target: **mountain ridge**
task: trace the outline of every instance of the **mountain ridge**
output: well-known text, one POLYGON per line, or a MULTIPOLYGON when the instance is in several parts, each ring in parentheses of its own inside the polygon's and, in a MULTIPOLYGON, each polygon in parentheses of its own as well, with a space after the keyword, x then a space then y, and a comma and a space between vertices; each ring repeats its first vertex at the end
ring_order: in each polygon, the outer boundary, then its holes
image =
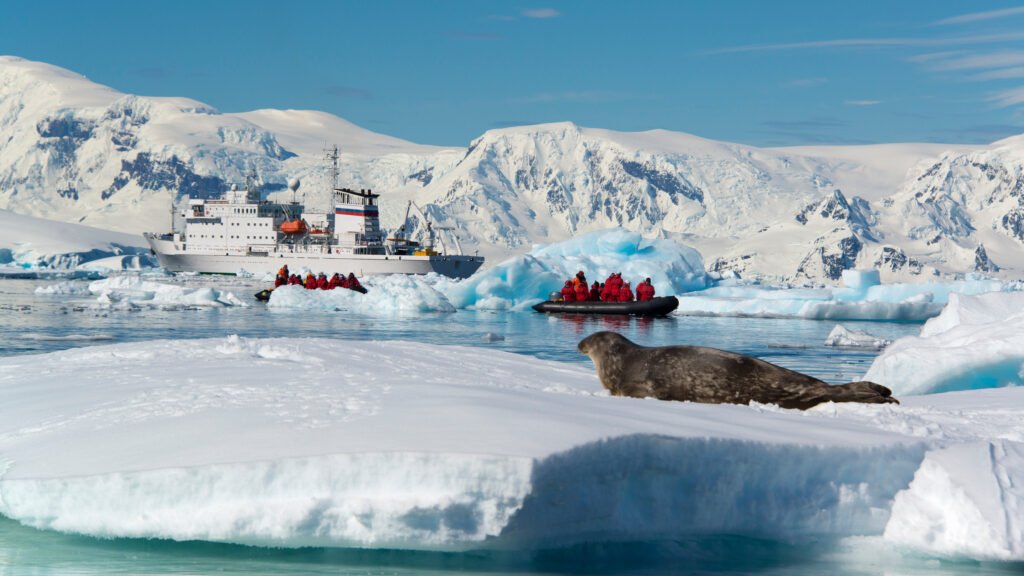
POLYGON ((213 195, 255 171, 265 195, 283 194, 289 177, 302 179, 301 193, 310 204, 327 204, 328 177, 321 154, 326 144, 342 146, 341 177, 345 185, 383 190, 382 220, 385 227, 397 227, 407 200, 416 200, 433 219, 459 229, 465 245, 494 259, 525 250, 537 242, 557 241, 597 229, 621 227, 651 236, 670 238, 698 247, 712 269, 792 281, 833 282, 844 267, 882 267, 886 280, 949 276, 976 271, 1012 276, 1024 272, 1024 177, 1024 135, 983 146, 900 143, 875 145, 762 148, 660 129, 627 133, 564 122, 486 130, 465 148, 422 145, 367 130, 337 116, 313 110, 259 110, 228 114, 189 98, 128 95, 58 67, 13 57, 0 57, 0 131, 9 137, 0 141, 0 208, 42 217, 132 232, 165 229, 172 198, 182 194, 213 195))

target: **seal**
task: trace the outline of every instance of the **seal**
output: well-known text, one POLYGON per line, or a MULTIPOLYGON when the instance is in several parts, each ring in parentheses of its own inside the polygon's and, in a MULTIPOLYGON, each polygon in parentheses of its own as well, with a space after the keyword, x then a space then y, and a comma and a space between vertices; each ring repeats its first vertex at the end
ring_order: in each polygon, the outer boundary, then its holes
POLYGON ((584 338, 578 345, 578 350, 593 360, 601 383, 612 395, 705 403, 748 404, 754 402, 778 405, 783 408, 807 409, 824 402, 899 403, 891 394, 891 390, 878 384, 864 381, 838 385, 832 385, 812 377, 753 357, 714 348, 693 346, 643 347, 614 332, 601 331, 584 338))

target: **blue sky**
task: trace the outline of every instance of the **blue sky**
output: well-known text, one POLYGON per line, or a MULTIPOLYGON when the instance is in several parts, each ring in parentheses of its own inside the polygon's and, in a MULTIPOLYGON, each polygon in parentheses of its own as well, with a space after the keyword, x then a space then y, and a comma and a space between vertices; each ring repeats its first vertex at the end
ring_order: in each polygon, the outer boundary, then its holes
POLYGON ((127 93, 193 97, 226 112, 272 107, 326 110, 373 130, 424 143, 462 146, 488 129, 518 124, 570 120, 582 125, 622 130, 671 129, 711 138, 763 145, 916 141, 981 143, 1024 132, 1024 7, 1015 2, 783 1, 628 2, 595 0, 577 2, 391 1, 193 1, 158 2, 40 0, 6 3, 0 23, 0 52, 63 66, 127 93))

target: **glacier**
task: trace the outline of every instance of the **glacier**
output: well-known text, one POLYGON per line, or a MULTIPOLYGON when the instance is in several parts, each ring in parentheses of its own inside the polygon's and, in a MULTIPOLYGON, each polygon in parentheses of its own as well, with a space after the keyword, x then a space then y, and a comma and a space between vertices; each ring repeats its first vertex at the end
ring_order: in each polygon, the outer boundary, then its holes
POLYGON ((396 341, 231 338, 124 343, 0 359, 0 513, 28 526, 96 536, 203 540, 289 547, 324 546, 426 550, 539 550, 586 543, 711 538, 728 534, 791 543, 870 537, 915 554, 1020 561, 1023 547, 1018 523, 1004 524, 1005 514, 1013 514, 1024 465, 1024 389, 1013 388, 906 397, 901 406, 825 405, 803 413, 765 405, 709 405, 609 397, 590 368, 491 350, 396 341), (993 467, 973 467, 990 444, 999 458, 993 467), (959 516, 971 518, 970 531, 952 531, 959 516))

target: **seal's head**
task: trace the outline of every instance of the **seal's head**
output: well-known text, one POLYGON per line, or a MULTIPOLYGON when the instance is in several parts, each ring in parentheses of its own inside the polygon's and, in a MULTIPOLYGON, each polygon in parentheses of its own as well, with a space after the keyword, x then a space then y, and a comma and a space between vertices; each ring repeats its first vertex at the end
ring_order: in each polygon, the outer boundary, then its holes
POLYGON ((638 346, 626 338, 617 333, 608 331, 603 331, 592 334, 580 341, 578 345, 578 350, 591 358, 595 365, 601 384, 615 395, 620 393, 618 383, 621 379, 621 375, 625 354, 638 346))

